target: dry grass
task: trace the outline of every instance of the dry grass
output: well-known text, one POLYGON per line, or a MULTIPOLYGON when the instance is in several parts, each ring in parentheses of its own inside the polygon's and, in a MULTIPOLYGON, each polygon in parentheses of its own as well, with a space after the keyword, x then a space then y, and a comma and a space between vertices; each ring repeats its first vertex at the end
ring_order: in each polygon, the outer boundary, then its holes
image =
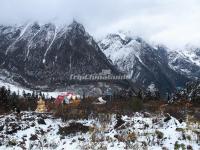
MULTIPOLYGON (((187 100, 177 101, 171 104, 169 104, 165 101, 152 101, 154 100, 147 101, 143 101, 135 97, 123 99, 116 99, 111 101, 107 101, 107 103, 102 105, 96 105, 92 103, 97 99, 95 98, 90 97, 83 100, 79 103, 70 104, 70 105, 65 104, 62 106, 57 106, 55 105, 53 100, 46 100, 46 102, 47 110, 54 113, 56 117, 60 117, 64 119, 62 120, 75 119, 88 118, 88 117, 91 113, 98 114, 98 113, 111 114, 115 113, 116 114, 121 114, 130 115, 134 112, 144 111, 157 114, 160 113, 168 113, 178 119, 185 119, 186 114, 193 116, 193 122, 199 122, 200 120, 200 104, 196 103, 189 103, 187 100)), ((20 111, 26 111, 30 110, 33 111, 36 109, 37 105, 37 100, 27 100, 23 98, 22 98, 17 102, 17 106, 22 110, 20 111)), ((9 112, 10 110, 6 109, 4 106, 0 106, 0 114, 4 114, 9 112)))

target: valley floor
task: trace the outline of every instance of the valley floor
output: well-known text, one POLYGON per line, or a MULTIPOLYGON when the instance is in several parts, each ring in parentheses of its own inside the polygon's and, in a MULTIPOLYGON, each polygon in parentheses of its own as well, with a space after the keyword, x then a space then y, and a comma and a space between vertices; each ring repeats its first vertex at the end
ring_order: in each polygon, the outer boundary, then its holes
POLYGON ((187 149, 200 150, 200 123, 184 122, 169 115, 154 114, 146 113, 134 113, 128 116, 121 116, 113 114, 99 114, 97 115, 91 114, 88 119, 82 120, 71 120, 64 122, 60 118, 55 118, 52 114, 46 113, 24 112, 18 115, 14 113, 0 116, 0 150, 21 150, 26 149, 37 150, 41 149, 46 150, 54 149, 59 150, 91 149, 112 150, 132 149, 141 150, 158 150, 187 149))

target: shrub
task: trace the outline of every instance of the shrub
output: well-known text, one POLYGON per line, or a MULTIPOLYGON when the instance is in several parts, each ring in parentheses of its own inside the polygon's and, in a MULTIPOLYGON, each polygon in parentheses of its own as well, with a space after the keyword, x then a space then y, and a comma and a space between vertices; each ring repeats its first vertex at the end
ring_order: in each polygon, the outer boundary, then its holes
POLYGON ((180 148, 180 144, 179 146, 178 141, 176 141, 174 145, 174 150, 179 150, 180 148))
POLYGON ((158 139, 163 139, 164 135, 161 131, 156 130, 155 132, 157 136, 158 139))
POLYGON ((181 144, 178 143, 178 141, 176 141, 174 146, 174 150, 179 150, 181 147, 182 150, 186 150, 186 148, 184 144, 183 143, 181 144))
POLYGON ((114 125, 114 129, 118 128, 119 127, 123 124, 125 123, 125 121, 121 119, 121 115, 116 115, 117 122, 115 126, 114 125))
POLYGON ((74 134, 78 132, 80 132, 84 133, 88 132, 90 128, 88 127, 90 126, 84 126, 83 124, 79 123, 78 123, 72 122, 74 123, 70 123, 69 126, 61 127, 59 127, 58 135, 59 134, 65 136, 69 135, 70 134, 74 134))
POLYGON ((181 146, 182 150, 186 150, 186 148, 184 144, 182 142, 181 146))
POLYGON ((132 132, 128 134, 128 140, 134 142, 135 142, 136 138, 137 140, 136 133, 134 132, 132 132))
POLYGON ((31 138, 30 136, 29 140, 34 141, 38 139, 38 136, 35 134, 31 134, 31 138))
POLYGON ((133 96, 130 100, 129 106, 132 111, 137 112, 141 111, 143 108, 143 101, 141 99, 134 97, 133 96))
POLYGON ((42 118, 40 118, 37 120, 39 125, 40 124, 46 125, 46 123, 44 119, 42 118))
POLYGON ((182 128, 176 128, 176 131, 180 132, 184 132, 184 129, 182 128))
POLYGON ((15 140, 10 140, 8 143, 8 145, 13 146, 17 145, 17 141, 15 140))
POLYGON ((189 134, 186 138, 190 141, 191 141, 191 136, 189 134))
POLYGON ((168 122, 171 118, 172 117, 168 114, 167 113, 164 119, 164 122, 168 122))
POLYGON ((192 146, 190 145, 188 145, 187 148, 187 150, 193 150, 192 146))

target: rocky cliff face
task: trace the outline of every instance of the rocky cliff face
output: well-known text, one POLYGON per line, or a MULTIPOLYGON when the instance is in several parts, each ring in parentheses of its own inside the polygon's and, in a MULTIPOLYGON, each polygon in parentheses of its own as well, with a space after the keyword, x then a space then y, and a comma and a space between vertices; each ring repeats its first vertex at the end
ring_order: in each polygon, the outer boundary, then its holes
POLYGON ((184 49, 182 49, 174 51, 170 51, 168 52, 169 62, 170 67, 174 70, 181 73, 182 74, 191 78, 196 79, 200 78, 200 49, 195 47, 189 46, 188 46, 184 49))
MULTIPOLYGON (((149 44, 142 39, 137 37, 132 37, 125 34, 111 34, 99 42, 99 45, 107 57, 122 71, 127 74, 131 76, 131 79, 133 83, 145 89, 151 84, 155 84, 156 86, 163 94, 167 92, 171 92, 177 87, 181 86, 181 87, 185 85, 185 83, 195 77, 200 77, 199 72, 200 66, 196 65, 191 61, 189 61, 184 57, 180 57, 180 53, 177 51, 171 51, 163 46, 153 46, 149 44), (183 72, 187 70, 190 70, 190 74, 183 72)), ((200 59, 200 58, 196 59, 197 63, 200 59)))
POLYGON ((144 41, 142 38, 134 37, 124 34, 111 34, 102 40, 97 44, 94 40, 85 30, 81 24, 75 21, 69 25, 59 26, 59 27, 51 23, 41 25, 37 23, 31 23, 21 26, 0 26, 0 80, 8 79, 20 83, 24 86, 33 88, 38 87, 56 89, 54 88, 65 86, 69 84, 69 78, 71 74, 90 74, 102 72, 102 69, 111 69, 112 73, 115 74, 123 73, 129 75, 131 78, 131 82, 126 82, 133 87, 146 89, 152 84, 164 94, 167 92, 171 92, 177 87, 184 86, 186 82, 200 77, 200 52, 198 48, 188 47, 184 50, 170 50, 163 46, 153 46, 144 41))
POLYGON ((83 26, 75 21, 68 26, 58 27, 53 24, 40 25, 37 23, 30 23, 24 26, 17 27, 9 26, 0 26, 0 68, 8 71, 11 75, 14 80, 26 86, 34 87, 35 86, 46 86, 65 85, 68 83, 70 74, 82 74, 99 73, 103 69, 111 69, 115 74, 117 71, 111 64, 93 39, 85 30, 83 26))

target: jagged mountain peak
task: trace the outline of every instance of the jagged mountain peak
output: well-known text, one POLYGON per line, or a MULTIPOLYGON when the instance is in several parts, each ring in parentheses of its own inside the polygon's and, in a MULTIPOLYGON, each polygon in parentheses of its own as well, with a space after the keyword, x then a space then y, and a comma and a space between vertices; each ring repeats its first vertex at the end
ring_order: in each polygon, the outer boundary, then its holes
POLYGON ((121 32, 108 35, 97 44, 93 38, 93 37, 88 34, 83 25, 74 20, 71 24, 66 24, 61 26, 51 23, 41 24, 37 22, 32 22, 18 26, 0 26, 0 69, 5 69, 12 73, 17 74, 27 82, 33 85, 48 85, 66 83, 71 73, 77 74, 94 73, 99 72, 103 69, 110 69, 119 72, 115 67, 117 66, 120 71, 130 76, 133 83, 139 87, 147 87, 152 83, 164 92, 171 90, 171 91, 177 86, 183 85, 188 79, 188 77, 200 77, 200 66, 196 65, 200 62, 199 48, 189 48, 186 50, 182 50, 171 51, 166 47, 162 45, 157 45, 157 46, 150 44, 140 37, 134 36, 130 33, 125 32, 121 32))
POLYGON ((71 31, 71 34, 80 34, 78 35, 82 34, 85 34, 86 32, 84 26, 80 23, 75 20, 74 19, 72 23, 68 25, 68 30, 71 31))
POLYGON ((131 32, 123 32, 122 31, 115 33, 111 33, 106 36, 101 40, 99 42, 100 44, 104 44, 105 43, 106 45, 110 45, 112 43, 119 43, 123 45, 129 45, 142 44, 148 46, 150 46, 144 39, 138 36, 133 35, 131 32))
MULTIPOLYGON (((86 32, 82 24, 74 21, 69 25, 59 26, 59 27, 52 23, 42 24, 36 23, 28 23, 18 28, 19 32, 17 32, 14 26, 9 27, 9 34, 11 35, 5 34, 0 34, 0 69, 5 69, 12 74, 15 81, 19 82, 22 84, 30 86, 43 86, 56 88, 56 86, 68 84, 69 80, 70 74, 88 74, 101 72, 102 69, 110 69, 116 72, 117 70, 107 59, 91 36, 86 32)), ((3 29, 0 32, 3 33, 3 29)))
POLYGON ((117 40, 123 40, 121 36, 118 34, 109 34, 105 37, 108 39, 117 40))
POLYGON ((184 76, 170 67, 169 59, 168 54, 168 50, 165 46, 161 45, 156 46, 150 44, 140 37, 127 35, 121 33, 117 34, 108 35, 107 37, 99 42, 99 45, 108 58, 112 60, 115 65, 122 71, 130 76, 131 76, 133 83, 137 84, 143 87, 148 87, 152 83, 162 91, 162 94, 167 91, 175 89, 176 86, 184 85, 186 81, 188 81, 187 77, 184 76))
POLYGON ((27 51, 26 53, 28 57, 30 48, 37 47, 42 47, 46 44, 50 46, 46 48, 48 52, 54 42, 56 38, 63 38, 59 40, 62 40, 71 39, 71 44, 75 43, 73 41, 81 37, 86 40, 92 45, 93 44, 94 46, 94 41, 92 37, 86 32, 84 26, 76 21, 73 21, 71 24, 67 25, 58 26, 55 24, 50 22, 50 23, 41 24, 37 22, 29 22, 23 25, 18 27, 14 26, 3 26, 3 24, 0 32, 2 32, 2 35, 5 35, 4 38, 8 39, 8 40, 12 38, 11 36, 13 36, 14 41, 10 42, 8 47, 4 49, 5 56, 6 55, 15 52, 15 47, 17 47, 18 43, 23 39, 26 44, 27 51), (35 40, 36 41, 38 41, 36 46, 35 40), (10 34, 9 38, 7 35, 9 34, 10 34), (44 40, 39 40, 39 39, 43 39, 44 40))
POLYGON ((40 24, 37 22, 33 22, 32 24, 32 28, 39 29, 40 29, 40 24))
POLYGON ((70 24, 68 25, 71 27, 78 29, 85 30, 84 26, 82 24, 75 20, 72 20, 74 21, 70 24))

